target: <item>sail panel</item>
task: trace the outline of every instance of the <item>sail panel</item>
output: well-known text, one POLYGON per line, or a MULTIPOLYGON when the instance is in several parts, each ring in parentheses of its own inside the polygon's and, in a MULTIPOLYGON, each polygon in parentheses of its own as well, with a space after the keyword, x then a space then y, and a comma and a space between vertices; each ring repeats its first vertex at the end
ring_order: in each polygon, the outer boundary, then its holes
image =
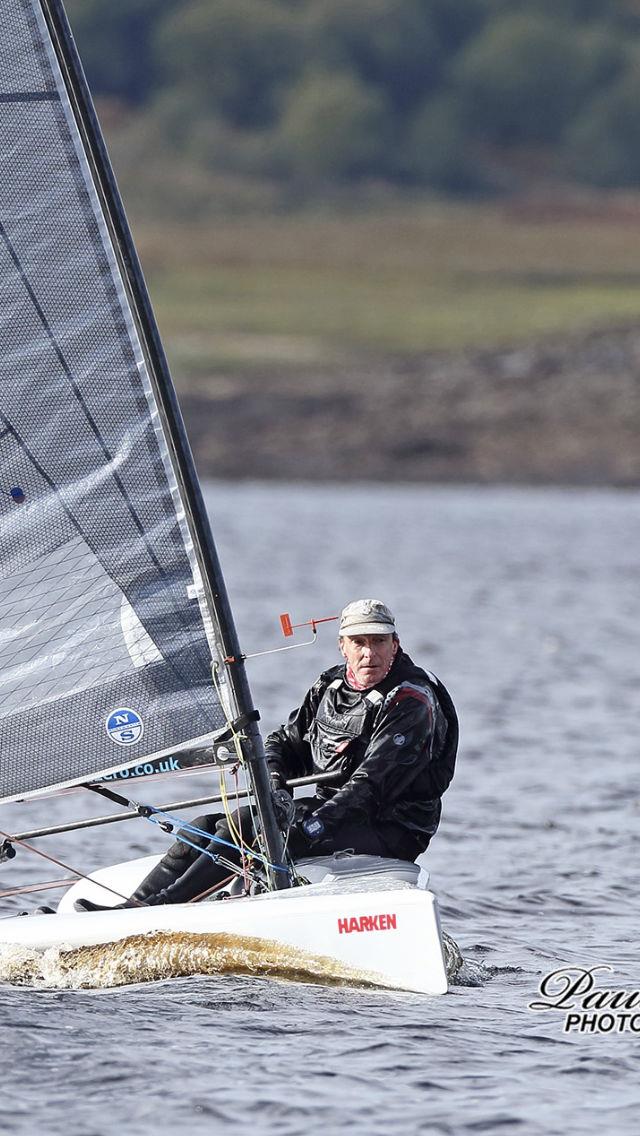
POLYGON ((156 378, 145 338, 146 297, 136 304, 139 280, 126 275, 102 187, 96 183, 90 131, 66 85, 40 0, 0 0, 3 32, 0 53, 0 589, 0 800, 26 796, 57 784, 69 784, 200 743, 218 732, 235 707, 226 688, 224 710, 212 682, 211 665, 220 659, 215 621, 204 603, 199 566, 162 413, 156 397, 156 378))

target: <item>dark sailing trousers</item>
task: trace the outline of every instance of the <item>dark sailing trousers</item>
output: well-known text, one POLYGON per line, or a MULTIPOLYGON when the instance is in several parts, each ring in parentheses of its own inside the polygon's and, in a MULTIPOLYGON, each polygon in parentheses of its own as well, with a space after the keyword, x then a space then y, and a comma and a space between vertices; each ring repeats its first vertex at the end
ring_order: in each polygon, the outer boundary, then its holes
MULTIPOLYGON (((198 817, 192 822, 195 827, 226 842, 221 844, 204 836, 185 832, 189 845, 178 837, 161 861, 134 893, 134 898, 150 902, 186 902, 228 880, 232 870, 199 851, 205 849, 240 867, 241 855, 238 848, 228 846, 234 843, 227 818, 221 814, 207 814, 198 817)), ((406 834, 399 834, 396 826, 386 826, 378 831, 365 821, 354 819, 333 830, 325 839, 311 844, 298 826, 292 827, 287 848, 294 859, 330 855, 335 852, 348 850, 367 855, 393 857, 412 860, 420 849, 407 846, 406 834)), ((250 845, 254 837, 250 807, 244 806, 233 813, 233 820, 245 843, 250 845)), ((296 801, 296 813, 300 816, 308 815, 319 805, 315 797, 296 801)))

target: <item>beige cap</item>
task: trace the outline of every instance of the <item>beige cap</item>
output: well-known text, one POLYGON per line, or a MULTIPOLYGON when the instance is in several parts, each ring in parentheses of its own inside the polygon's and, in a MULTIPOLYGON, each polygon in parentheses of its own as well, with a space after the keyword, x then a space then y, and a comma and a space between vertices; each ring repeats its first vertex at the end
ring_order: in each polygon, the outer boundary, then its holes
POLYGON ((339 636, 375 635, 396 634, 395 618, 389 608, 379 600, 371 599, 362 599, 351 602, 343 609, 340 619, 339 636))

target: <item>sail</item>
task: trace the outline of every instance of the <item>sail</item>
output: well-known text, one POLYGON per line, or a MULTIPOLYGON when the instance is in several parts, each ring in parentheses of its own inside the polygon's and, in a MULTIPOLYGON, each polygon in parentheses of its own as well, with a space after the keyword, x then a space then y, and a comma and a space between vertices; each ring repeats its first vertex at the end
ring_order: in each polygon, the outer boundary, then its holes
POLYGON ((221 668, 218 687, 212 681, 212 666, 223 657, 222 635, 206 601, 202 556, 179 463, 189 460, 145 290, 60 5, 56 0, 0 0, 2 34, 0 49, 0 800, 19 799, 55 785, 70 785, 207 742, 238 714, 237 702, 221 668))

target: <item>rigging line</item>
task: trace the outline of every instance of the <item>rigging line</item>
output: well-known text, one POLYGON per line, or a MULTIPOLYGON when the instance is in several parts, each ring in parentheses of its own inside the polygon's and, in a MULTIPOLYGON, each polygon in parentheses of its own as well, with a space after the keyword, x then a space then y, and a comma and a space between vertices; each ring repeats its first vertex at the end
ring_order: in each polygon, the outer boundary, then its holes
POLYGON ((25 894, 63 887, 68 887, 76 882, 76 876, 58 880, 49 881, 38 884, 25 885, 7 890, 0 891, 0 898, 5 898, 21 894, 25 894))
MULTIPOLYGON (((242 865, 243 865, 245 889, 246 890, 248 882, 247 863, 244 854, 244 841, 242 829, 242 821, 240 809, 239 784, 238 775, 238 767, 236 766, 232 772, 235 788, 235 809, 238 820, 238 827, 241 847, 243 848, 242 865)), ((224 777, 220 781, 224 781, 224 777)), ((225 791, 226 793, 226 784, 225 791)))
MULTIPOLYGON (((236 780, 236 815, 238 819, 238 825, 235 824, 235 818, 230 808, 225 778, 227 770, 221 769, 220 785, 224 811, 232 838, 237 842, 241 856, 242 872, 246 890, 247 884, 250 879, 248 859, 253 853, 255 847, 243 841, 242 824, 239 808, 239 796, 237 780, 237 773, 238 765, 233 772, 236 780)), ((253 843, 257 843, 257 833, 253 843)))
MULTIPOLYGON (((244 853, 245 843, 241 832, 236 825, 229 803, 226 782, 226 770, 223 766, 220 771, 220 779, 219 783, 223 809, 232 836, 238 844, 244 861, 244 853)), ((231 733, 238 764, 235 768, 237 773, 238 767, 242 767, 246 774, 246 765, 242 749, 240 736, 233 722, 229 720, 225 712, 227 727, 231 733)), ((223 706, 220 690, 218 686, 215 668, 211 668, 220 705, 223 706)), ((255 820, 252 805, 250 792, 247 803, 251 811, 252 821, 255 820)), ((236 786, 236 801, 240 800, 236 786)), ((255 823, 251 826, 256 829, 255 823)))
MULTIPOLYGON (((218 665, 214 662, 211 668, 212 679, 218 698, 219 703, 224 713, 228 731, 230 732, 239 765, 246 771, 246 765, 239 732, 227 713, 218 676, 218 665)), ((246 871, 245 848, 242 831, 238 832, 234 818, 229 809, 224 767, 220 777, 220 787, 224 813, 228 823, 230 832, 239 845, 244 870, 246 871)), ((261 846, 259 827, 256 821, 256 814, 251 793, 247 797, 247 804, 250 811, 252 832, 254 832, 254 844, 261 846)), ((239 801, 239 793, 236 779, 236 801, 239 801)), ((249 852, 253 853, 253 846, 247 845, 249 852)))
MULTIPOLYGON (((137 529, 151 561, 154 565, 160 577, 167 583, 172 596, 171 583, 148 540, 148 536, 118 472, 113 468, 114 460, 85 401, 63 353, 56 339, 6 230, 0 220, 0 235, 19 275, 62 369, 96 439, 104 457, 111 468, 111 475, 120 493, 134 525, 137 529)), ((15 430, 14 435, 36 466, 39 472, 43 473, 15 430)), ((58 488, 51 479, 46 478, 49 485, 57 494, 58 488)), ((91 547, 91 543, 76 522, 77 529, 91 547)), ((176 605, 176 613, 182 617, 181 609, 176 605)), ((11 425, 3 414, 3 421, 11 425)), ((168 481, 165 487, 170 494, 168 481)))
MULTIPOLYGON (((91 877, 83 873, 48 853, 34 847, 23 840, 12 837, 7 833, 0 830, 0 835, 11 843, 16 843, 27 850, 35 854, 65 870, 73 873, 77 878, 82 879, 88 882, 94 882, 91 877)), ((129 897, 123 895, 108 884, 104 883, 99 885, 119 899, 126 901, 129 897)), ((145 906, 137 901, 132 901, 138 906, 145 906)))
POLYGON ((206 889, 187 902, 190 903, 195 903, 200 901, 220 890, 225 887, 234 880, 238 878, 237 873, 232 874, 212 887, 206 889))
MULTIPOLYGON (((76 882, 76 876, 53 881, 49 881, 38 884, 26 885, 0 892, 0 899, 8 898, 19 895, 28 894, 64 887, 68 887, 76 882)), ((187 902, 192 903, 198 902, 217 891, 225 887, 238 877, 236 873, 232 873, 213 887, 206 889, 187 902)), ((98 886, 104 887, 104 883, 98 886)), ((149 906, 144 904, 141 906, 149 906)))
POLYGON ((244 861, 244 844, 241 832, 239 832, 229 804, 228 795, 225 779, 225 771, 221 769, 220 785, 223 809, 231 834, 237 845, 241 853, 244 861))
POLYGON ((237 851, 242 851, 236 844, 210 833, 196 826, 183 821, 179 818, 154 809, 152 814, 146 818, 160 827, 165 831, 164 824, 165 818, 172 821, 175 829, 177 827, 176 838, 191 847, 205 853, 216 862, 220 861, 220 855, 187 839, 183 834, 189 833, 207 838, 208 842, 214 842, 237 851), (157 815, 162 816, 163 820, 156 820, 157 815))
MULTIPOLYGON (((160 809, 153 806, 148 806, 153 810, 148 818, 153 823, 160 824, 155 818, 159 817, 177 826, 181 832, 184 831, 196 835, 206 837, 209 842, 213 841, 236 851, 240 850, 237 845, 186 822, 172 814, 166 813, 160 809)), ((288 868, 283 865, 273 864, 261 853, 251 850, 251 856, 259 860, 266 866, 278 871, 287 872, 288 868)), ((197 846, 201 852, 207 850, 197 846)), ((216 854, 209 853, 212 857, 216 854)), ((184 843, 190 843, 186 839, 184 843)))
MULTIPOLYGON (((204 854, 211 859, 214 865, 219 864, 223 867, 229 869, 233 873, 234 877, 239 877, 244 875, 244 871, 242 867, 234 863, 220 854, 212 851, 208 847, 204 847, 188 839, 183 832, 190 826, 183 826, 179 831, 177 837, 180 841, 200 854, 204 854)), ((218 842, 236 850, 236 846, 225 841, 221 838, 216 838, 213 834, 204 833, 199 829, 195 829, 194 831, 208 836, 209 841, 218 842)), ((254 877, 250 877, 253 882, 261 882, 254 877)), ((153 817, 148 818, 153 822, 153 817)))

